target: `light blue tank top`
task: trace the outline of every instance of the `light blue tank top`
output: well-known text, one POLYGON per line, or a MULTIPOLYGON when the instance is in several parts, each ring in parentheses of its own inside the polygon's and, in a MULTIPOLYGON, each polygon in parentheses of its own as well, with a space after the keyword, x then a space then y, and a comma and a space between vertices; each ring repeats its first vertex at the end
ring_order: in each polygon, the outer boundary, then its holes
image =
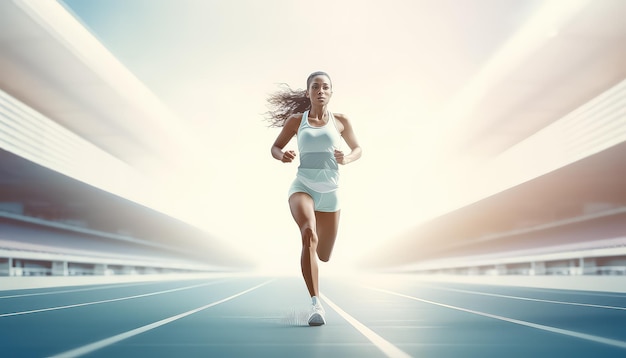
POLYGON ((308 110, 302 115, 302 120, 297 133, 297 139, 300 156, 300 163, 297 174, 298 179, 305 185, 316 192, 323 193, 334 191, 338 188, 339 175, 338 168, 338 164, 334 157, 334 150, 340 147, 341 137, 336 125, 334 116, 329 111, 329 117, 328 121, 324 126, 318 127, 311 126, 308 121, 308 110))

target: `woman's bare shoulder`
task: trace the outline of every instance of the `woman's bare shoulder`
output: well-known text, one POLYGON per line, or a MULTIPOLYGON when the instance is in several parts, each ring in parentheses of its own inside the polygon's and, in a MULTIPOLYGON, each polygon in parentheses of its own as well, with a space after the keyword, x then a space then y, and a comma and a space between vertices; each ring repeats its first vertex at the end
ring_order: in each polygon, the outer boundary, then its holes
POLYGON ((298 128, 302 119, 303 115, 302 113, 296 113, 298 114, 293 114, 285 121, 284 126, 286 129, 297 132, 297 128, 298 128))
POLYGON ((346 115, 342 113, 333 113, 334 118, 335 118, 342 130, 345 128, 350 126, 350 122, 347 116, 348 115, 346 115))
POLYGON ((303 113, 295 113, 297 114, 292 114, 286 121, 285 123, 286 125, 290 123, 298 123, 298 126, 303 117, 303 113))

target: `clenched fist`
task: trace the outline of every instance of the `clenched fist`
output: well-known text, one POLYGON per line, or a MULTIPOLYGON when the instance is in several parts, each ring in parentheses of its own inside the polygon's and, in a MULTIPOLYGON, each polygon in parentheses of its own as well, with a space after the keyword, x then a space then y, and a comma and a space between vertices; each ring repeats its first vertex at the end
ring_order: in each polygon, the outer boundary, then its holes
POLYGON ((295 158, 296 156, 296 152, 292 150, 289 150, 284 152, 281 161, 284 163, 288 163, 292 162, 295 158))

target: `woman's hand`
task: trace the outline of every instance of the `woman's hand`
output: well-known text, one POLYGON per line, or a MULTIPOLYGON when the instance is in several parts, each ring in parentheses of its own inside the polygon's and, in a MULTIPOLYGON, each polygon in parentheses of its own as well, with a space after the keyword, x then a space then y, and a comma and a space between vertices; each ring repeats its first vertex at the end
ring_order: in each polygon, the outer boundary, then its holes
POLYGON ((284 152, 281 161, 284 163, 288 163, 292 162, 295 158, 296 156, 296 152, 292 150, 289 150, 284 152))
POLYGON ((334 156, 338 164, 342 164, 342 165, 346 164, 346 161, 344 153, 342 151, 335 149, 334 152, 334 156))

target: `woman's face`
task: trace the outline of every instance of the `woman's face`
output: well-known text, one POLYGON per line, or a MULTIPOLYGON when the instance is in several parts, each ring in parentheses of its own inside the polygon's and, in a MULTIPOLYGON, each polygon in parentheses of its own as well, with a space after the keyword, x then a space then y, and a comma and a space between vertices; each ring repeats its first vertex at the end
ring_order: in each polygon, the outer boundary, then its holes
POLYGON ((327 104, 332 96, 332 88, 330 80, 327 76, 319 75, 312 78, 307 91, 307 96, 310 100, 312 105, 323 105, 327 104))

